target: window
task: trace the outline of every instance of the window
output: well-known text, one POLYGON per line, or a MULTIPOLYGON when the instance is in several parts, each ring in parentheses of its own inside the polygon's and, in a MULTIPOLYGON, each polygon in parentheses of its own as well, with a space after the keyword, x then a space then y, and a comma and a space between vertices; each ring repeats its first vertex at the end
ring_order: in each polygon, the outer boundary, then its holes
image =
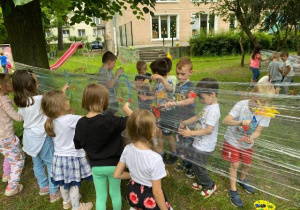
POLYGON ((85 29, 78 29, 78 36, 85 36, 85 29))
POLYGON ((160 15, 152 17, 152 39, 161 39, 165 38, 167 39, 171 39, 172 37, 176 39, 178 38, 177 30, 178 24, 178 16, 176 15, 160 15))
POLYGON ((216 29, 215 25, 216 25, 217 18, 218 17, 212 14, 193 14, 191 18, 192 31, 192 35, 195 35, 201 31, 208 33, 206 34, 211 34, 215 33, 216 29))
POLYGON ((102 31, 99 29, 93 29, 93 36, 98 36, 102 35, 102 31))
POLYGON ((68 30, 62 30, 63 38, 66 38, 70 36, 70 31, 68 30))
POLYGON ((229 19, 229 29, 232 30, 236 29, 237 25, 237 23, 236 19, 235 14, 230 14, 229 19))
POLYGON ((96 24, 96 25, 100 25, 101 23, 101 18, 93 17, 92 20, 92 22, 96 24))

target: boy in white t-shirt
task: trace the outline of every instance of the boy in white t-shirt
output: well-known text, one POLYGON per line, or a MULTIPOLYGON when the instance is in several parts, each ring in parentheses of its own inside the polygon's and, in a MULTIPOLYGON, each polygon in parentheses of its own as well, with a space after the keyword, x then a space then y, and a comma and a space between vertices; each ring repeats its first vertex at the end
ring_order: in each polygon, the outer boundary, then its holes
POLYGON ((289 86, 288 86, 291 82, 292 81, 295 74, 293 67, 288 59, 289 53, 285 51, 280 54, 280 56, 282 61, 284 62, 283 67, 283 74, 282 76, 284 77, 283 84, 283 94, 287 94, 289 91, 289 86))
POLYGON ((228 127, 224 136, 224 141, 222 153, 222 158, 230 162, 229 177, 230 175, 230 187, 229 194, 231 202, 235 207, 243 207, 243 203, 237 191, 236 183, 237 179, 237 174, 240 158, 242 162, 242 166, 240 176, 238 182, 248 193, 253 194, 254 192, 253 186, 249 185, 249 181, 246 177, 252 163, 253 149, 254 142, 258 139, 264 127, 268 127, 270 122, 270 118, 255 114, 254 109, 258 107, 260 102, 264 106, 267 102, 266 97, 275 94, 275 88, 269 83, 259 83, 254 88, 249 100, 243 100, 235 104, 235 105, 227 116, 223 119, 223 124, 228 126, 228 127), (265 97, 261 94, 267 95, 265 97))
POLYGON ((201 102, 205 104, 204 108, 202 110, 198 115, 188 119, 182 122, 178 132, 185 137, 194 137, 193 145, 194 151, 192 157, 193 161, 198 164, 192 164, 192 168, 194 173, 197 178, 197 183, 193 183, 192 187, 196 190, 202 190, 201 195, 207 198, 213 194, 217 188, 214 182, 206 171, 206 167, 209 157, 214 150, 217 142, 218 131, 220 114, 220 110, 219 105, 217 100, 218 88, 218 84, 216 80, 211 78, 205 78, 200 81, 197 85, 197 91, 201 102), (193 131, 188 128, 187 125, 192 124, 197 122, 195 129, 193 131))

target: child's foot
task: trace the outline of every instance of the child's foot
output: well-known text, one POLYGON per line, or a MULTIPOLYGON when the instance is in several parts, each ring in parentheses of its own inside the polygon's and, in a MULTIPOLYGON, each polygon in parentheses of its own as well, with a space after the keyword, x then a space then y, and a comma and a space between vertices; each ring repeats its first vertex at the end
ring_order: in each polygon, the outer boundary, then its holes
POLYGON ((230 197, 230 200, 233 206, 238 207, 243 207, 243 203, 237 191, 233 191, 229 190, 228 193, 230 197))
POLYGON ((203 186, 202 188, 202 185, 197 184, 199 183, 193 183, 192 186, 193 189, 198 190, 202 190, 203 186))
POLYGON ((211 196, 217 189, 216 185, 214 184, 213 188, 211 189, 204 189, 202 192, 201 190, 201 194, 205 199, 211 196))
POLYGON ((50 202, 53 203, 57 201, 61 198, 61 194, 60 190, 57 190, 57 192, 53 194, 50 194, 50 202))
POLYGON ((4 194, 6 195, 4 196, 12 196, 22 191, 23 187, 23 185, 21 184, 14 186, 14 188, 12 188, 8 186, 7 186, 4 194))
POLYGON ((185 174, 187 177, 191 179, 195 178, 195 175, 192 169, 188 169, 185 174))
POLYGON ((2 177, 2 182, 8 182, 9 176, 10 175, 7 175, 3 174, 2 177))
POLYGON ((71 208, 72 204, 71 206, 71 202, 72 201, 68 202, 63 201, 63 209, 67 209, 71 208))
POLYGON ((173 169, 177 172, 181 172, 186 169, 184 164, 183 163, 183 162, 179 163, 176 165, 178 166, 173 169))
POLYGON ((78 210, 88 210, 92 209, 93 205, 91 202, 87 202, 89 203, 80 203, 79 208, 78 206, 78 210))
POLYGON ((45 195, 49 194, 49 187, 48 186, 44 188, 40 188, 39 193, 39 195, 45 195))
POLYGON ((170 165, 174 164, 177 160, 178 159, 177 156, 173 155, 170 155, 169 158, 168 157, 165 161, 166 164, 170 164, 170 165))
POLYGON ((255 192, 254 188, 250 185, 249 184, 249 180, 247 179, 243 180, 242 182, 242 180, 238 180, 239 185, 244 189, 245 189, 246 192, 250 194, 253 194, 255 192))

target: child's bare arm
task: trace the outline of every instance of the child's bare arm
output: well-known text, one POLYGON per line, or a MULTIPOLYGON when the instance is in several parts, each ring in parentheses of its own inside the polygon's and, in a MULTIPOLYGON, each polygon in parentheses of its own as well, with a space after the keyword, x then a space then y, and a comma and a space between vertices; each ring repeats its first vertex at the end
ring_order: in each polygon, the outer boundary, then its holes
POLYGON ((152 191, 157 204, 158 204, 159 209, 164 210, 168 210, 168 207, 167 209, 166 204, 164 196, 161 185, 161 179, 157 180, 153 180, 152 183, 152 191))
POLYGON ((251 120, 236 121, 232 115, 228 114, 223 120, 223 122, 222 120, 223 125, 230 126, 238 126, 243 125, 248 126, 251 122, 251 120))
POLYGON ((198 130, 194 131, 190 130, 187 126, 186 129, 180 129, 179 127, 179 134, 183 135, 183 137, 199 136, 203 136, 212 134, 213 130, 214 130, 214 126, 208 125, 207 125, 205 129, 198 130))
POLYGON ((69 83, 66 83, 62 88, 61 90, 65 93, 66 90, 69 89, 69 83))
POLYGON ((165 107, 168 108, 174 106, 184 106, 189 105, 195 103, 195 98, 188 98, 180 101, 174 102, 169 102, 165 104, 165 107))
POLYGON ((286 76, 291 70, 291 66, 287 66, 287 68, 285 72, 284 71, 283 76, 286 76))
POLYGON ((129 173, 125 171, 126 167, 126 164, 120 161, 119 162, 116 167, 114 173, 114 178, 117 179, 130 179, 131 177, 129 173))
POLYGON ((198 118, 199 118, 197 114, 196 116, 190 118, 186 120, 181 122, 182 125, 187 125, 197 122, 198 118))
POLYGON ((173 88, 171 84, 169 83, 168 82, 165 78, 160 75, 156 74, 153 74, 151 78, 153 79, 151 80, 157 81, 155 80, 160 80, 165 87, 168 92, 172 92, 173 90, 173 88))
POLYGON ((123 106, 123 110, 127 116, 130 116, 133 112, 130 108, 130 103, 126 102, 123 106))

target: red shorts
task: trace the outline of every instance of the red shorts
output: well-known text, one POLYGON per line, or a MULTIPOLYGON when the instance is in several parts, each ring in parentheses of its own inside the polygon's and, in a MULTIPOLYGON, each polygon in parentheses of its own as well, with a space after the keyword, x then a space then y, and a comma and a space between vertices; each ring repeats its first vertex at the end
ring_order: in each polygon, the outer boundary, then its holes
POLYGON ((249 149, 240 149, 235 147, 230 144, 225 140, 224 140, 222 152, 222 158, 230 162, 234 162, 232 163, 239 162, 240 158, 242 162, 243 163, 248 164, 250 165, 252 161, 253 150, 253 146, 249 149))

